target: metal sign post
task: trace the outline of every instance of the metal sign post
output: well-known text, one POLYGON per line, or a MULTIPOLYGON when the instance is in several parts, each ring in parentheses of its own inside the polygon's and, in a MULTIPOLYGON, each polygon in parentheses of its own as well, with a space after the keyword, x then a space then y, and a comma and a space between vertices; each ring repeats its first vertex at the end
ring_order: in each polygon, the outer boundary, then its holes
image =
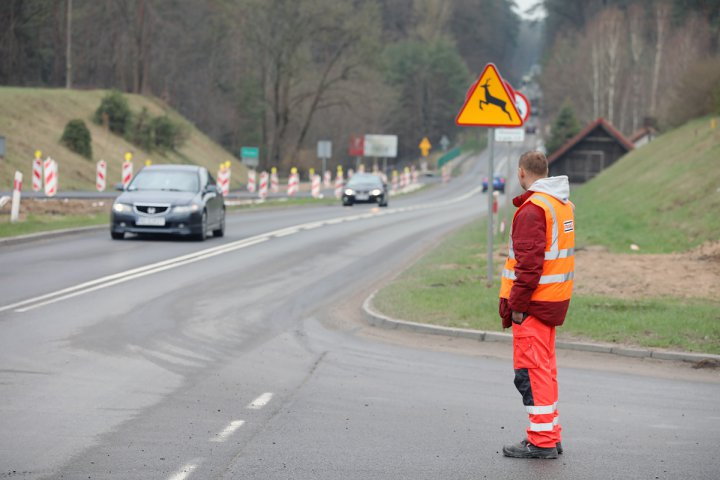
POLYGON ((487 275, 487 284, 488 288, 492 287, 493 283, 494 268, 493 267, 493 242, 494 238, 493 221, 493 198, 494 162, 494 129, 490 128, 488 131, 489 139, 489 152, 488 179, 488 186, 487 190, 488 196, 488 235, 487 239, 488 243, 487 262, 488 266, 487 275))

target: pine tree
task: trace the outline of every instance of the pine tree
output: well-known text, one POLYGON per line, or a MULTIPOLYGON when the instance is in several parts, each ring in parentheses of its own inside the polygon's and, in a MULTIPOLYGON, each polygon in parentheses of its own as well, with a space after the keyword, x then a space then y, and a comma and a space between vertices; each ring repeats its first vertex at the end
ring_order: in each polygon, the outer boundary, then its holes
POLYGON ((575 116, 573 109, 569 103, 565 102, 561 108, 552 126, 550 138, 547 143, 547 150, 550 154, 558 149, 568 140, 576 135, 580 130, 580 126, 575 116))

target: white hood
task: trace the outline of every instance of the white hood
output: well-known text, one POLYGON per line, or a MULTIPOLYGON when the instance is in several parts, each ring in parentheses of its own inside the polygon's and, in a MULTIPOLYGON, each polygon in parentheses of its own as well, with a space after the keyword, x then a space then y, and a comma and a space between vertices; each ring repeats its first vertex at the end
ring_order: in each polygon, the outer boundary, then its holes
POLYGON ((569 181, 567 176, 561 175, 562 176, 548 177, 536 180, 529 188, 528 190, 535 192, 548 194, 556 198, 566 204, 569 200, 569 181))

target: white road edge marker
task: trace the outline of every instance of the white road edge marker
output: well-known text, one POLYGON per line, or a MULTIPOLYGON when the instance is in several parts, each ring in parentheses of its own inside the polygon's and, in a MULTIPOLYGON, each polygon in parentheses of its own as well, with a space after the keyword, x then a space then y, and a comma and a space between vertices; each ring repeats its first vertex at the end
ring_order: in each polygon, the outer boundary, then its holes
POLYGON ((215 442, 219 443, 223 442, 233 434, 236 430, 242 426, 246 422, 243 420, 234 420, 224 429, 214 437, 209 440, 211 442, 215 442))
POLYGON ((249 409, 259 410, 268 404, 271 400, 274 394, 270 392, 266 392, 261 395, 250 403, 247 407, 249 409))
POLYGON ((199 466, 199 462, 194 463, 188 463, 182 466, 176 473, 171 476, 168 480, 184 480, 188 478, 199 466))
MULTIPOLYGON (((380 213, 374 214, 370 214, 343 216, 319 222, 309 222, 288 227, 206 249, 103 277, 8 305, 0 306, 0 312, 11 310, 21 313, 98 290, 156 273, 192 263, 218 255, 261 243, 273 237, 277 238, 294 234, 307 227, 316 228, 318 223, 330 225, 367 218, 378 217, 380 213)), ((382 215, 392 214, 450 205, 464 200, 476 194, 481 190, 480 186, 458 197, 432 204, 423 204, 412 207, 397 208, 385 210, 382 215)))

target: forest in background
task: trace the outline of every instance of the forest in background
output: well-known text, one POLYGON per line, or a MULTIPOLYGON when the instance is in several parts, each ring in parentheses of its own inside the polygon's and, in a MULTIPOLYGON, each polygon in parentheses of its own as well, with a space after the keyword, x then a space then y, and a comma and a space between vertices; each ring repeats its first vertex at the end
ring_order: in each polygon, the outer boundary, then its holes
POLYGON ((720 2, 713 0, 544 0, 546 12, 544 66, 540 79, 543 93, 543 116, 548 120, 554 120, 563 106, 572 110, 580 127, 602 116, 627 135, 646 125, 664 129, 679 125, 694 117, 720 111, 720 2))
POLYGON ((458 132, 452 121, 470 83, 485 63, 493 61, 510 81, 518 80, 529 66, 516 60, 517 40, 522 26, 510 0, 192 0, 5 0, 0 3, 0 85, 63 87, 68 81, 74 89, 108 88, 156 96, 194 122, 198 127, 236 155, 242 145, 261 145, 262 166, 310 165, 314 158, 317 139, 332 139, 335 159, 346 159, 349 135, 371 133, 398 134, 401 157, 416 158, 418 141, 427 135, 436 146, 442 134, 454 138, 458 132), (68 24, 71 32, 70 79, 66 73, 68 24))

